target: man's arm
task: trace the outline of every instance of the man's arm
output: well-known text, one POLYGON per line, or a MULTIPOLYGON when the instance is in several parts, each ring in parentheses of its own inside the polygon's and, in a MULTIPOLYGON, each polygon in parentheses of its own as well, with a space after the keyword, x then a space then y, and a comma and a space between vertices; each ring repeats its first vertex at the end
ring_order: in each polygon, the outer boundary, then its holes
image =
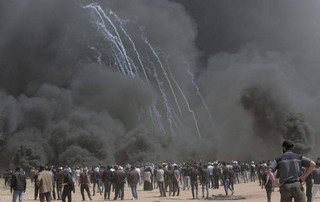
POLYGON ((315 162, 311 161, 309 166, 305 173, 299 178, 302 182, 305 181, 305 180, 311 172, 312 172, 316 165, 315 162))
POLYGON ((281 187, 284 183, 284 182, 280 184, 279 184, 274 175, 273 170, 269 168, 268 171, 268 173, 269 177, 275 186, 276 187, 281 187))

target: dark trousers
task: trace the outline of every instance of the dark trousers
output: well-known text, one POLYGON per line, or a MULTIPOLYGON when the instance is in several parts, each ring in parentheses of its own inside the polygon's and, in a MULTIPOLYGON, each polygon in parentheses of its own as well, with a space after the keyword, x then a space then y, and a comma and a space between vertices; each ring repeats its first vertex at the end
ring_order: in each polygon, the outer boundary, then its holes
POLYGON ((111 182, 105 182, 104 184, 105 188, 104 197, 105 201, 107 199, 110 199, 111 187, 111 182))
POLYGON ((179 182, 173 181, 173 196, 175 196, 175 192, 177 192, 177 196, 179 196, 180 192, 179 182))
POLYGON ((214 186, 215 184, 214 188, 216 189, 219 189, 219 177, 214 177, 214 186))
POLYGON ((95 188, 97 184, 98 190, 100 193, 101 195, 102 193, 102 191, 100 187, 100 181, 93 181, 93 197, 95 194, 95 188))
POLYGON ((115 194, 114 200, 117 200, 119 193, 122 201, 124 198, 124 183, 120 183, 122 184, 118 184, 116 185, 115 194))
POLYGON ((90 200, 91 198, 90 192, 88 184, 82 184, 80 187, 82 199, 85 200, 84 190, 86 190, 87 194, 90 200))
MULTIPOLYGON (((215 188, 214 178, 213 175, 210 175, 211 187, 211 188, 215 188)), ((210 186, 209 185, 209 187, 210 187, 210 186)))
POLYGON ((291 202, 294 197, 294 201, 299 202, 304 202, 306 201, 305 198, 304 190, 302 184, 299 182, 296 182, 292 183, 284 184, 280 189, 281 198, 281 202, 291 202))
POLYGON ((45 197, 47 202, 51 202, 51 193, 49 192, 45 192, 47 193, 40 193, 39 199, 40 197, 40 202, 44 202, 45 201, 45 197))
POLYGON ((171 196, 171 192, 173 191, 173 183, 171 181, 167 181, 166 183, 165 181, 165 191, 167 191, 168 190, 168 186, 169 188, 169 196, 171 196))
POLYGON ((311 202, 312 200, 312 190, 313 184, 312 179, 312 175, 309 175, 306 179, 305 181, 306 185, 306 192, 307 202, 311 202))
POLYGON ((230 179, 229 182, 229 188, 232 192, 234 189, 234 179, 230 179))
POLYGON ((61 197, 62 191, 62 186, 57 185, 57 196, 58 200, 62 200, 61 199, 62 195, 61 197))
POLYGON ((63 190, 62 195, 62 202, 66 202, 66 198, 68 198, 68 202, 71 202, 72 201, 72 197, 71 190, 63 190))
POLYGON ((52 197, 55 201, 56 199, 55 186, 53 186, 52 197))
POLYGON ((196 181, 191 181, 191 185, 193 200, 195 198, 194 191, 195 189, 196 191, 196 198, 198 198, 198 182, 196 181))
POLYGON ((272 189, 266 189, 267 198, 267 202, 271 202, 271 199, 272 189))
POLYGON ((160 193, 161 198, 162 197, 165 197, 166 195, 165 189, 164 186, 164 182, 162 181, 158 181, 158 185, 160 193))
POLYGON ((34 192, 34 199, 37 199, 38 198, 39 188, 35 183, 34 189, 35 187, 34 192))
POLYGON ((208 182, 204 181, 203 183, 202 181, 202 196, 203 198, 205 194, 205 190, 206 188, 206 193, 207 195, 206 196, 208 199, 209 195, 209 190, 208 190, 210 182, 208 182))

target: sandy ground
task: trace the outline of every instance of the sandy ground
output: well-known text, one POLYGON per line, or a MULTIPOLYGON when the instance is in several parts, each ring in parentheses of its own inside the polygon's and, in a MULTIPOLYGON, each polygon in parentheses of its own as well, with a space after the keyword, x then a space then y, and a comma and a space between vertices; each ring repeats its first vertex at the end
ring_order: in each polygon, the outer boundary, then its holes
MULTIPOLYGON (((159 197, 159 191, 158 189, 151 191, 143 191, 143 186, 138 186, 138 195, 139 199, 137 201, 151 202, 172 201, 208 201, 208 199, 203 199, 193 200, 192 197, 191 190, 181 190, 180 196, 172 197, 174 196, 166 197, 159 197)), ((235 196, 241 196, 247 198, 239 201, 258 202, 263 202, 267 201, 266 196, 265 190, 260 188, 257 183, 251 183, 245 184, 243 183, 235 185, 235 196)), ((8 187, 5 188, 3 178, 0 181, 0 202, 8 202, 12 201, 12 196, 8 187)), ((34 188, 29 179, 27 182, 27 190, 24 197, 24 201, 28 202, 35 201, 33 197, 34 193, 33 188, 34 188)), ((132 201, 132 196, 130 188, 127 185, 125 188, 125 194, 124 201, 132 201)), ((77 186, 76 192, 73 196, 73 202, 78 202, 82 201, 82 200, 79 188, 77 186)), ((215 195, 224 194, 224 190, 221 186, 219 190, 209 189, 209 196, 215 195)), ((272 194, 272 201, 280 201, 280 195, 277 188, 272 194)), ((93 198, 93 201, 104 201, 104 197, 96 194, 93 198)), ((320 201, 320 193, 318 192, 316 199, 316 201, 320 201)), ((199 197, 203 196, 202 195, 201 188, 199 191, 199 197)), ((114 192, 111 193, 112 199, 114 196, 114 192)), ((86 195, 86 201, 89 201, 87 197, 86 195)), ((92 187, 90 191, 92 194, 92 187)))

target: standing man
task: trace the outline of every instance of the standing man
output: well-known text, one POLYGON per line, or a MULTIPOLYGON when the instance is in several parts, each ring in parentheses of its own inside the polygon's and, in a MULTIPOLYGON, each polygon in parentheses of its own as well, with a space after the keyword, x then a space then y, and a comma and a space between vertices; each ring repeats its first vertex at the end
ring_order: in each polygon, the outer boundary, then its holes
POLYGON ((302 183, 315 167, 315 163, 309 159, 305 157, 292 152, 294 146, 293 142, 289 141, 290 140, 285 140, 282 145, 283 154, 276 158, 269 167, 268 172, 270 178, 275 186, 276 187, 280 187, 281 198, 281 202, 291 202, 293 197, 295 201, 305 202, 305 195, 303 189, 302 183), (280 182, 278 183, 273 173, 277 170, 280 178, 280 182), (305 173, 302 172, 302 167, 306 167, 307 169, 305 173))
POLYGON ((102 178, 104 185, 105 189, 104 196, 105 201, 106 199, 110 200, 111 186, 113 178, 113 172, 111 170, 111 166, 108 165, 107 168, 107 170, 103 172, 102 178))
POLYGON ((138 199, 137 190, 137 184, 138 184, 140 180, 140 176, 138 172, 133 165, 132 167, 131 165, 131 170, 129 174, 128 173, 128 177, 127 180, 131 188, 132 194, 134 198, 134 199, 138 199))
POLYGON ((210 182, 210 172, 207 168, 207 165, 204 165, 204 166, 201 173, 202 179, 201 183, 202 185, 202 197, 203 199, 205 197, 204 192, 205 187, 206 189, 206 198, 210 197, 209 196, 209 190, 208 190, 210 182))
POLYGON ((240 176, 241 168, 237 161, 234 161, 232 167, 234 173, 235 183, 235 184, 239 184, 240 182, 240 176))
POLYGON ((171 192, 173 191, 173 174, 172 165, 170 164, 168 164, 168 169, 167 169, 163 172, 165 172, 164 174, 165 186, 165 190, 166 192, 169 187, 169 196, 171 196, 171 192))
POLYGON ((176 164, 174 167, 173 183, 173 196, 175 196, 176 191, 177 193, 176 197, 177 196, 179 196, 180 192, 179 181, 180 183, 180 170, 179 172, 178 167, 176 164))
POLYGON ((37 180, 39 175, 39 171, 38 170, 35 172, 34 179, 34 200, 37 200, 39 193, 39 186, 37 184, 37 180))
POLYGON ((12 202, 16 202, 17 197, 19 196, 19 202, 22 202, 24 193, 25 193, 26 189, 26 178, 25 174, 21 171, 20 167, 16 167, 16 169, 15 173, 13 173, 11 181, 10 190, 11 194, 13 191, 13 198, 12 202))
POLYGON ((252 161, 250 167, 250 176, 251 182, 255 182, 256 167, 255 163, 253 162, 255 161, 252 161))
POLYGON ((84 191, 85 189, 90 200, 92 200, 90 193, 89 186, 90 188, 90 177, 88 175, 88 169, 85 167, 82 173, 80 174, 78 182, 79 183, 78 186, 80 186, 81 194, 83 202, 84 200, 85 202, 85 198, 84 191))
POLYGON ((244 161, 242 168, 243 177, 244 183, 248 183, 248 176, 249 166, 247 162, 248 161, 244 161))
POLYGON ((117 200, 117 197, 120 195, 122 201, 124 198, 124 186, 126 182, 126 174, 123 169, 123 167, 119 166, 117 172, 115 174, 115 179, 116 185, 115 196, 114 200, 117 200))
POLYGON ((64 172, 62 167, 61 167, 57 170, 56 177, 56 182, 57 196, 58 200, 61 200, 62 196, 62 191, 63 177, 64 179, 63 175, 63 171, 64 172))
POLYGON ((195 199, 194 189, 195 191, 196 189, 196 197, 198 200, 198 176, 201 180, 200 172, 197 170, 197 166, 193 166, 195 167, 191 167, 190 180, 191 178, 191 186, 193 199, 195 199))
POLYGON ((160 197, 166 197, 166 194, 164 186, 164 170, 163 170, 161 165, 159 165, 158 168, 156 177, 160 193, 160 197))
POLYGON ((215 162, 214 165, 213 173, 214 183, 214 189, 219 189, 219 181, 221 174, 221 169, 217 162, 215 162))
POLYGON ((62 198, 62 202, 66 202, 66 198, 68 197, 68 202, 71 202, 72 200, 72 195, 71 193, 72 191, 75 192, 72 177, 69 171, 65 170, 63 172, 63 182, 62 186, 63 186, 62 198))
POLYGON ((53 191, 52 180, 52 176, 51 172, 47 171, 44 166, 40 166, 40 170, 39 175, 37 179, 37 184, 39 188, 40 196, 39 195, 40 201, 40 202, 44 202, 44 198, 45 200, 45 197, 47 202, 51 202, 51 192, 53 191))
POLYGON ((225 191, 226 196, 228 196, 229 183, 230 177, 229 168, 228 170, 226 162, 222 162, 221 165, 222 163, 222 180, 225 191))
POLYGON ((102 195, 102 191, 100 187, 101 181, 101 175, 99 171, 99 167, 96 167, 93 172, 92 174, 93 186, 93 196, 95 196, 95 192, 96 186, 97 184, 98 190, 100 193, 100 195, 102 195))

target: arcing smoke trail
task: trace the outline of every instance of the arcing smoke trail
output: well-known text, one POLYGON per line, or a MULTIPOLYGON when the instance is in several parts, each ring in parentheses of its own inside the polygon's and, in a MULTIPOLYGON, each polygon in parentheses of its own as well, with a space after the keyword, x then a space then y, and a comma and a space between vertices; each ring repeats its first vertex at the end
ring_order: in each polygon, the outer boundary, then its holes
POLYGON ((196 89, 197 93, 200 98, 207 113, 211 124, 214 125, 213 119, 211 115, 210 111, 202 95, 199 87, 196 83, 195 80, 194 75, 191 71, 190 69, 190 65, 189 63, 185 61, 185 62, 188 66, 187 70, 188 74, 192 77, 191 78, 192 83, 196 89))

